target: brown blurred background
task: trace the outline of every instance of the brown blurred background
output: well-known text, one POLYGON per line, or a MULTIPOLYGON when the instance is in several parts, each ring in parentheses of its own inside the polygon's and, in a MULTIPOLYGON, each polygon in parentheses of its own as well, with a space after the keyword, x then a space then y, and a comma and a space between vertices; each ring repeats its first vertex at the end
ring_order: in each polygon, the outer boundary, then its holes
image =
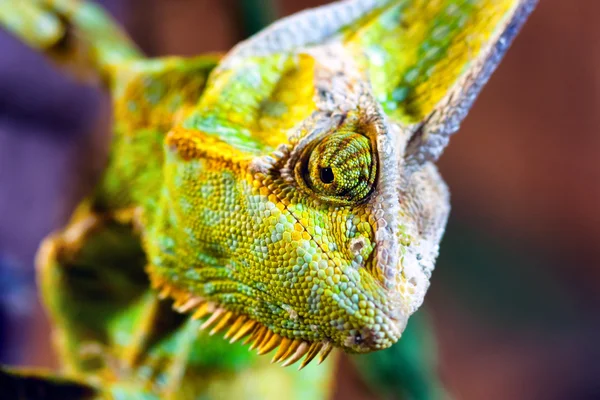
MULTIPOLYGON (((596 0, 542 0, 438 164, 452 191, 452 215, 426 303, 434 318, 439 343, 441 376, 455 399, 600 399, 600 114, 600 24, 600 3, 596 0)), ((0 363, 53 366, 55 362, 48 345, 49 332, 34 292, 32 268, 34 253, 41 238, 64 223, 77 200, 92 184, 105 158, 106 134, 109 124, 107 96, 89 88, 78 86, 4 32, 0 32, 0 300, 3 305, 0 363)), ((133 37, 149 55, 181 54, 191 55, 209 51, 224 51, 268 20, 327 2, 312 0, 128 0, 101 1, 122 22, 133 37)), ((371 398, 347 364, 342 369, 337 398, 371 398)))

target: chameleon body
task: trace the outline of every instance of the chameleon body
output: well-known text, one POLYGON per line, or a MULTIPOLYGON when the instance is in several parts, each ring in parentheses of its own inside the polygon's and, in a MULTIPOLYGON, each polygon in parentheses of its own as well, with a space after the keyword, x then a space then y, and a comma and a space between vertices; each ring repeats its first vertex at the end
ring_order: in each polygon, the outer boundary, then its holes
POLYGON ((388 352, 396 355, 380 376, 402 367, 408 352, 393 353, 411 315, 419 308, 428 287, 449 210, 448 190, 433 165, 536 2, 528 0, 348 0, 303 12, 280 21, 221 56, 146 59, 96 5, 65 0, 0 1, 0 21, 16 35, 80 77, 102 84, 113 95, 114 127, 110 158, 96 190, 80 205, 68 227, 46 239, 41 248, 38 265, 41 290, 55 325, 55 339, 68 375, 97 389, 98 396, 154 398, 325 398, 330 394, 334 357, 327 357, 333 348, 350 353, 388 352), (300 372, 278 366, 238 345, 225 342, 219 332, 232 342, 244 340, 260 354, 273 353, 273 361, 304 366, 318 359, 300 372))

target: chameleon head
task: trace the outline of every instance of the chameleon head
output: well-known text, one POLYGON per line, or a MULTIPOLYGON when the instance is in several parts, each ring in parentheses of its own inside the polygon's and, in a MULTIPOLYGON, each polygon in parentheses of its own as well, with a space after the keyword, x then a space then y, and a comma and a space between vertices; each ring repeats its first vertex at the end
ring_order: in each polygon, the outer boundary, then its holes
MULTIPOLYGON (((231 325, 229 337, 248 335, 260 352, 266 352, 283 343, 301 355, 333 346, 353 352, 367 352, 389 347, 399 339, 410 315, 419 307, 426 291, 449 208, 447 189, 432 164, 411 171, 404 166, 404 151, 409 136, 397 125, 389 122, 364 81, 341 75, 314 81, 314 108, 286 134, 284 143, 266 154, 257 156, 205 132, 174 129, 167 138, 164 203, 166 213, 158 220, 153 249, 160 251, 152 260, 151 277, 177 300, 175 305, 184 311, 199 306, 198 317, 212 314, 203 326, 215 326, 214 332, 231 325), (346 80, 343 104, 329 101, 335 93, 336 78, 346 80)), ((318 64, 315 71, 325 73, 318 64)))
POLYGON ((438 157, 536 1, 528 0, 461 2, 422 2, 349 0, 290 17, 234 48, 213 72, 198 103, 167 136, 163 192, 145 239, 150 259, 149 273, 155 285, 176 299, 175 306, 183 312, 194 308, 196 318, 211 315, 202 325, 213 333, 230 326, 225 336, 236 340, 246 335, 262 354, 279 347, 274 359, 289 364, 306 355, 303 366, 318 354, 325 357, 333 346, 358 353, 387 348, 400 338, 409 317, 423 302, 449 210, 448 191, 432 162, 438 157))
MULTIPOLYGON (((286 60, 278 81, 261 102, 262 114, 245 137, 246 122, 232 134, 223 133, 232 120, 245 118, 232 113, 232 101, 223 106, 221 98, 231 82, 241 88, 250 78, 247 69, 233 76, 226 61, 216 72, 198 107, 181 126, 171 131, 167 138, 163 211, 155 221, 154 236, 150 241, 151 275, 156 285, 176 299, 176 306, 183 311, 197 307, 196 317, 210 316, 203 326, 214 326, 212 333, 231 325, 226 336, 236 339, 246 334, 262 354, 280 345, 279 359, 293 361, 307 352, 306 360, 335 346, 356 353, 388 348, 400 338, 410 314, 418 308, 426 291, 449 208, 447 190, 432 164, 408 170, 404 155, 411 133, 388 120, 379 103, 374 98, 369 85, 344 48, 329 45, 313 49, 286 60), (264 109, 269 102, 297 108, 295 113, 283 113, 292 127, 265 135, 258 126, 268 126, 269 111, 264 109), (293 104, 285 102, 288 92, 309 88, 309 96, 295 95, 293 104), (224 112, 220 107, 227 108, 227 121, 222 122, 224 112), (213 98, 210 89, 220 88, 213 98)), ((257 61, 261 69, 273 57, 257 61)))

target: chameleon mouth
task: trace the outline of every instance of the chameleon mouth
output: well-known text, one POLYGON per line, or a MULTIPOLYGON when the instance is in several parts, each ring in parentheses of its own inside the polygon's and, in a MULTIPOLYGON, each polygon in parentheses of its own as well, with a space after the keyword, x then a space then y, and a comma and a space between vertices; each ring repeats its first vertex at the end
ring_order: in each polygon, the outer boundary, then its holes
POLYGON ((233 343, 245 339, 241 344, 249 345, 249 351, 257 349, 257 355, 265 355, 276 349, 271 363, 280 363, 284 367, 290 366, 304 357, 298 368, 300 371, 316 358, 318 366, 329 356, 333 347, 332 341, 327 340, 312 342, 301 339, 291 339, 281 336, 268 327, 246 315, 230 311, 217 303, 196 295, 191 294, 172 286, 167 282, 157 279, 151 279, 152 288, 158 291, 158 297, 162 299, 173 298, 173 309, 180 313, 191 313, 191 318, 196 320, 203 319, 200 330, 207 331, 212 336, 227 329, 223 337, 233 343))

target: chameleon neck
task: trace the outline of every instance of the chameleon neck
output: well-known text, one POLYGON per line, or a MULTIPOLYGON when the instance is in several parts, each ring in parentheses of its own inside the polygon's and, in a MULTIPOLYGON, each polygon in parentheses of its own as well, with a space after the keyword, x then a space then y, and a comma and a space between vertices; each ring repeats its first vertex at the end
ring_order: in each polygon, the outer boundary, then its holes
POLYGON ((164 133, 156 130, 149 129, 137 130, 132 134, 116 131, 112 139, 108 165, 93 196, 94 208, 100 211, 113 211, 127 209, 139 206, 148 210, 152 209, 157 202, 163 180, 162 175, 163 154, 162 145, 164 138, 164 133))
POLYGON ((206 84, 208 75, 218 62, 219 55, 208 55, 192 58, 171 57, 156 59, 142 59, 114 65, 110 72, 109 87, 113 95, 114 130, 107 167, 93 197, 94 206, 98 209, 107 211, 138 206, 151 211, 156 206, 163 181, 162 174, 164 155, 163 143, 166 135, 182 116, 195 106, 206 84))

